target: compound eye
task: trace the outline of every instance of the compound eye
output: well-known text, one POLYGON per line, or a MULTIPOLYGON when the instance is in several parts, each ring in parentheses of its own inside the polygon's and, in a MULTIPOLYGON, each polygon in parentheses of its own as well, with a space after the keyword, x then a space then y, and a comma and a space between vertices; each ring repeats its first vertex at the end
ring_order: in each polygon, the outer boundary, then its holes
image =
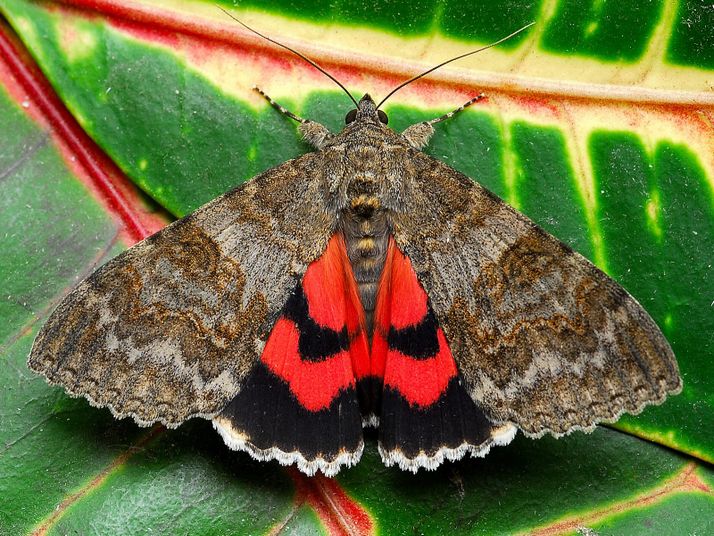
POLYGON ((384 125, 388 124, 388 118, 386 113, 381 110, 377 110, 378 117, 381 123, 386 124, 384 125))
POLYGON ((349 124, 355 121, 357 113, 357 109, 351 109, 347 114, 345 118, 345 124, 349 124))

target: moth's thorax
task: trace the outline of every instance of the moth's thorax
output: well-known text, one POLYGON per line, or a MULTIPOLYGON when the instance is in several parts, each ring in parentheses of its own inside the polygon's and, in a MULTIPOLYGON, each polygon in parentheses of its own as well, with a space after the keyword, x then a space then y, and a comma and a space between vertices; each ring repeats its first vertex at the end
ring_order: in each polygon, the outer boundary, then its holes
POLYGON ((394 145, 394 144, 406 146, 408 144, 401 135, 385 125, 374 121, 365 121, 361 122, 355 122, 348 125, 339 133, 335 137, 336 144, 361 145, 367 145, 381 147, 394 145))
POLYGON ((392 131, 386 125, 366 124, 349 125, 338 134, 330 145, 321 151, 323 156, 322 164, 330 197, 329 204, 339 213, 350 208, 352 201, 362 195, 375 196, 378 200, 381 208, 397 213, 402 209, 404 194, 410 190, 414 181, 413 150, 400 134, 392 131))

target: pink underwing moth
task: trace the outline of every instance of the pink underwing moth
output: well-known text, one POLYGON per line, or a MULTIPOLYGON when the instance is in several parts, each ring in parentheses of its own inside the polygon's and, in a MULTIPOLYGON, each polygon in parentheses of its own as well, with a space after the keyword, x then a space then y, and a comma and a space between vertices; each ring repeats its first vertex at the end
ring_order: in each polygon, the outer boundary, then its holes
POLYGON ((385 464, 416 472, 419 468, 434 469, 447 459, 486 455, 492 446, 509 444, 518 430, 531 438, 593 430, 598 422, 615 422, 623 412, 634 414, 682 389, 673 351, 649 315, 624 289, 595 266, 468 177, 422 152, 438 124, 481 98, 477 97, 453 112, 395 133, 380 107, 396 90, 467 53, 430 69, 395 88, 378 105, 367 93, 358 102, 335 78, 300 53, 258 34, 301 57, 336 82, 354 103, 339 134, 289 112, 263 94, 274 107, 300 123, 299 131, 316 150, 268 170, 132 247, 95 271, 61 302, 37 336, 28 361, 29 367, 74 396, 84 396, 93 406, 108 407, 117 418, 131 417, 142 427, 160 423, 173 429, 194 416, 211 420, 229 448, 247 452, 255 458, 296 465, 303 473, 332 475, 361 459, 364 427, 378 427, 378 449, 385 464))

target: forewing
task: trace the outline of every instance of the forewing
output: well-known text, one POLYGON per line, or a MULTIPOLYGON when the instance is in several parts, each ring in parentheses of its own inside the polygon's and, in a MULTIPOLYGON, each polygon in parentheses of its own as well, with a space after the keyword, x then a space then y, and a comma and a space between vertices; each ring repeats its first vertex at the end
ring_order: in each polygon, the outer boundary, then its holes
POLYGON ((442 163, 415 151, 412 159, 416 172, 403 213, 394 216, 394 235, 399 246, 408 255, 426 291, 473 399, 497 422, 514 421, 526 434, 537 436, 549 431, 557 436, 575 429, 590 429, 598 422, 616 420, 622 412, 637 413, 647 404, 662 402, 667 394, 682 389, 676 360, 665 338, 647 313, 625 290, 595 266, 476 183, 442 163))
POLYGON ((209 203, 111 260, 84 281, 61 302, 37 337, 28 362, 30 368, 46 376, 50 383, 63 385, 72 395, 84 395, 93 405, 108 406, 117 417, 130 415, 143 425, 159 421, 171 427, 194 415, 213 417, 236 395, 242 380, 258 358, 277 315, 309 263, 323 251, 335 225, 335 217, 326 211, 313 153, 270 170, 209 203))

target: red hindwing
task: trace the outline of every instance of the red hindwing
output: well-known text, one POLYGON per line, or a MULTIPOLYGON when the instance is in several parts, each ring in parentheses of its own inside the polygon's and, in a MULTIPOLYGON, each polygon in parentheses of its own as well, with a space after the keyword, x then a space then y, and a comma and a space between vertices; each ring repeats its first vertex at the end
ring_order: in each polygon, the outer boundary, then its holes
POLYGON ((393 239, 390 239, 386 260, 380 283, 375 313, 375 326, 371 356, 371 372, 373 376, 383 377, 384 384, 398 391, 410 404, 424 407, 435 403, 447 387, 451 379, 457 375, 456 365, 442 330, 438 325, 425 293, 408 258, 400 251, 393 239))
POLYGON ((312 412, 327 408, 340 391, 354 387, 356 374, 369 368, 368 348, 366 334, 363 328, 364 316, 342 235, 334 234, 323 255, 308 266, 302 281, 286 304, 268 339, 260 359, 270 371, 288 384, 291 391, 301 405, 312 412))

